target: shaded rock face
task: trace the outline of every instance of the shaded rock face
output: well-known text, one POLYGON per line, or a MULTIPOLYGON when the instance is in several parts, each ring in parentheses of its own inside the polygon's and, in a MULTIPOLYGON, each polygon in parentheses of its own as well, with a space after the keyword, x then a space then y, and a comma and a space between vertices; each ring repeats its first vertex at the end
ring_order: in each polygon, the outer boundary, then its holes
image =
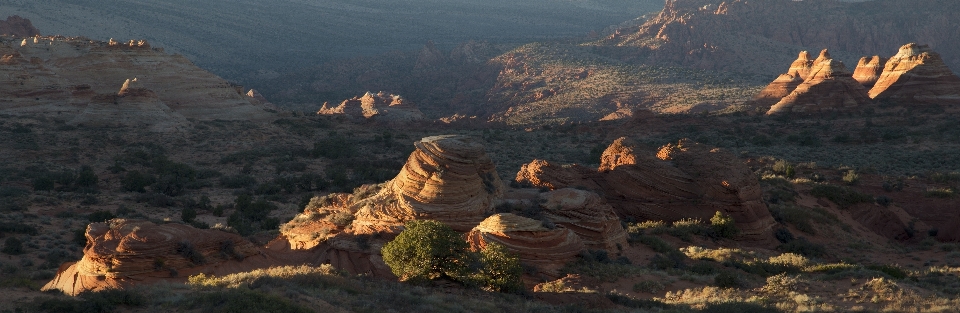
POLYGON ((339 105, 335 107, 330 107, 325 103, 317 113, 320 115, 345 115, 354 118, 361 118, 374 119, 379 121, 398 122, 421 120, 425 119, 424 115, 413 102, 408 101, 397 95, 386 94, 382 92, 375 94, 367 93, 361 97, 356 97, 344 101, 339 105))
POLYGON ((0 35, 7 35, 21 37, 31 37, 40 35, 39 30, 33 26, 30 20, 21 17, 17 15, 8 16, 6 20, 0 20, 0 35))
POLYGON ((827 112, 858 112, 868 107, 872 104, 865 87, 859 82, 853 79, 853 75, 842 62, 832 59, 827 51, 824 49, 807 78, 793 91, 770 108, 766 115, 791 114, 813 114, 827 112))
POLYGON ((595 250, 605 250, 617 252, 627 245, 627 233, 623 228, 620 220, 612 206, 596 193, 588 191, 569 188, 564 188, 540 194, 540 205, 543 210, 544 217, 559 226, 569 229, 579 236, 587 248, 595 250))
POLYGON ((185 123, 187 118, 201 120, 262 120, 273 116, 253 99, 245 97, 226 81, 197 67, 182 56, 167 54, 143 41, 117 42, 99 42, 80 37, 47 36, 17 41, 5 36, 0 42, 0 97, 3 102, 0 113, 15 115, 57 115, 61 118, 75 117, 67 123, 135 127, 161 131, 173 130, 185 123), (128 95, 120 89, 130 89, 128 95))
POLYGON ((178 276, 186 277, 189 273, 228 271, 235 270, 243 260, 257 256, 260 252, 253 244, 236 234, 215 230, 200 230, 186 225, 176 224, 157 225, 149 222, 117 219, 104 223, 94 223, 89 225, 86 232, 87 242, 82 259, 78 262, 63 264, 54 279, 44 286, 42 290, 60 290, 72 296, 84 291, 93 291, 121 287, 178 276))
POLYGON ((584 244, 572 230, 564 228, 547 229, 540 221, 508 213, 500 213, 491 216, 471 230, 466 237, 472 249, 479 250, 491 243, 499 244, 519 257, 521 263, 535 266, 546 273, 556 275, 558 270, 568 262, 574 260, 579 253, 584 249, 584 244))
POLYGON ((707 221, 718 210, 732 216, 741 232, 741 240, 772 242, 771 229, 776 224, 762 200, 762 191, 755 175, 730 153, 687 140, 665 146, 656 154, 644 152, 629 138, 619 138, 603 153, 599 170, 587 172, 586 168, 578 166, 557 166, 541 161, 525 165, 516 178, 518 182, 531 184, 538 187, 561 188, 577 186, 598 191, 615 210, 620 217, 641 220, 659 220, 671 222, 686 218, 699 218, 707 221))
POLYGON ((869 89, 873 87, 879 79, 883 71, 883 69, 887 59, 879 56, 874 56, 871 58, 865 57, 861 58, 853 74, 853 78, 869 89))
POLYGON ((960 78, 949 69, 939 54, 931 50, 929 46, 912 43, 901 47, 898 53, 887 61, 879 78, 869 93, 870 97, 879 100, 892 100, 908 105, 913 102, 932 104, 960 105, 960 78))

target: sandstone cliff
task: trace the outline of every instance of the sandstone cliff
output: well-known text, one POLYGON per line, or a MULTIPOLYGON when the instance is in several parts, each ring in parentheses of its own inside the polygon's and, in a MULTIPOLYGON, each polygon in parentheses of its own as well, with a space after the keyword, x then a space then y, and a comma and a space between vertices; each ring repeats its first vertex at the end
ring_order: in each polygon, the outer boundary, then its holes
POLYGON ((766 115, 791 114, 812 114, 828 112, 859 112, 869 107, 872 103, 864 86, 858 81, 853 79, 853 75, 842 62, 832 59, 827 50, 823 50, 820 56, 816 61, 808 77, 793 91, 770 108, 766 115))
POLYGON ((741 239, 769 243, 772 238, 771 229, 775 223, 761 198, 762 191, 756 178, 749 169, 728 152, 686 140, 662 147, 658 153, 643 152, 630 138, 620 138, 603 152, 601 166, 597 171, 578 166, 556 166, 544 161, 538 161, 524 166, 515 179, 539 187, 555 188, 578 187, 594 190, 603 195, 620 217, 641 220, 660 220, 670 222, 686 218, 708 219, 717 211, 725 212, 733 217, 741 231, 741 239))
POLYGON ((398 95, 387 94, 382 92, 375 94, 368 92, 363 97, 355 97, 341 102, 338 106, 332 107, 325 103, 317 113, 319 115, 345 115, 354 118, 362 118, 373 119, 377 121, 396 122, 401 122, 421 120, 425 119, 424 115, 415 104, 405 99, 398 95))
POLYGON ((116 42, 99 42, 80 37, 72 38, 53 36, 19 40, 9 37, 0 37, 0 100, 3 104, 0 112, 7 114, 55 114, 73 124, 146 127, 160 131, 171 130, 184 123, 186 118, 201 120, 257 120, 272 117, 259 103, 242 95, 228 82, 195 66, 183 56, 167 54, 143 41, 116 42), (127 80, 136 81, 135 92, 129 96, 117 92, 127 80))
POLYGON ((931 50, 929 46, 911 43, 901 47, 898 53, 886 62, 881 75, 876 83, 869 92, 869 97, 882 101, 891 101, 905 105, 926 104, 949 105, 960 105, 960 78, 951 71, 939 54, 931 50))

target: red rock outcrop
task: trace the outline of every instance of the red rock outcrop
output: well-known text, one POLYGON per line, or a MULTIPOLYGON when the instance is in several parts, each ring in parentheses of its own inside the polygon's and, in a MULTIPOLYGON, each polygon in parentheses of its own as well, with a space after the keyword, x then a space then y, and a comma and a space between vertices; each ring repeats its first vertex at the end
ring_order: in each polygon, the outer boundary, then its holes
POLYGON ((242 268, 254 268, 266 259, 254 245, 238 235, 218 230, 200 230, 187 225, 175 224, 157 225, 149 222, 116 219, 103 223, 94 223, 89 225, 86 231, 87 243, 82 260, 64 264, 59 270, 56 277, 41 290, 60 290, 72 296, 84 291, 94 291, 111 288, 117 288, 180 276, 184 277, 198 273, 212 273, 220 275, 235 272, 242 268), (241 262, 250 257, 250 262, 241 262))
POLYGON ((830 58, 828 51, 824 49, 806 80, 793 91, 770 108, 766 115, 793 114, 813 114, 825 112, 859 112, 872 104, 865 87, 859 82, 853 79, 852 74, 841 62, 830 58))
POLYGON ((317 246, 344 231, 347 226, 352 222, 355 211, 349 206, 353 195, 342 193, 336 193, 321 197, 314 197, 308 204, 302 212, 289 222, 281 226, 280 231, 283 236, 289 243, 292 250, 306 250, 317 246))
POLYGON ((264 107, 245 97, 223 79, 201 69, 182 56, 168 54, 141 41, 132 41, 128 43, 92 41, 83 37, 70 38, 59 36, 50 36, 11 41, 8 36, 0 40, 0 98, 3 103, 0 113, 16 115, 55 114, 61 117, 76 117, 69 124, 86 124, 143 127, 160 131, 178 129, 170 125, 184 124, 186 118, 201 120, 261 120, 272 116, 264 107), (140 91, 134 96, 112 99, 108 96, 117 96, 121 84, 135 76, 140 91))
POLYGON ((870 97, 879 100, 891 100, 907 105, 918 103, 956 105, 960 104, 960 78, 949 69, 939 54, 931 50, 929 46, 912 43, 901 47, 898 53, 885 63, 882 74, 869 93, 870 97))
POLYGON ((807 51, 802 51, 799 55, 798 59, 793 62, 787 73, 782 74, 765 88, 749 102, 749 104, 766 110, 788 95, 807 78, 812 68, 813 62, 809 59, 809 55, 807 51))
POLYGON ((861 58, 853 74, 853 78, 869 89, 873 87, 879 79, 883 71, 883 69, 887 59, 879 56, 874 56, 871 58, 865 57, 861 58))
POLYGON ((30 20, 21 17, 17 15, 8 16, 6 20, 0 20, 0 35, 7 35, 21 37, 31 37, 40 35, 39 30, 33 26, 30 20))
POLYGON ((571 230, 579 236, 587 248, 598 250, 601 249, 616 252, 627 246, 627 233, 623 228, 620 220, 613 208, 604 199, 594 192, 569 188, 564 188, 540 194, 540 203, 545 218, 558 225, 571 230))
POLYGON ((426 119, 424 115, 415 104, 397 95, 389 95, 382 92, 376 94, 368 93, 361 97, 356 97, 344 101, 339 105, 335 107, 329 107, 326 102, 317 113, 319 115, 344 115, 356 118, 363 118, 374 119, 379 121, 402 122, 426 119))
POLYGON ((499 213, 491 216, 471 230, 467 236, 467 240, 473 249, 479 250, 492 242, 503 246, 509 251, 517 255, 522 263, 536 266, 542 271, 549 274, 554 274, 568 262, 573 260, 584 249, 584 245, 580 238, 571 229, 561 228, 547 229, 540 221, 508 213, 499 213))
POLYGON ((743 240, 768 242, 772 239, 771 230, 775 223, 762 199, 762 191, 755 175, 733 155, 721 149, 713 148, 687 140, 665 146, 656 154, 644 152, 629 138, 619 138, 603 152, 600 170, 580 176, 568 168, 543 162, 538 165, 526 165, 516 178, 518 182, 531 184, 538 187, 559 188, 573 187, 569 183, 574 183, 603 195, 620 217, 642 220, 659 220, 671 222, 686 218, 698 218, 706 220, 718 211, 730 214, 736 222, 743 240))

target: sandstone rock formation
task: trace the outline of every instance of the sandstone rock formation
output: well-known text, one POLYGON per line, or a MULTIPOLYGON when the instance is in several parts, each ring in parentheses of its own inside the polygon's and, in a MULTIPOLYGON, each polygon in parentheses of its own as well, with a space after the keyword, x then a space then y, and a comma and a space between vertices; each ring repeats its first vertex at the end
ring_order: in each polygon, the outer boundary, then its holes
POLYGON ((659 220, 671 222, 686 218, 708 219, 717 211, 725 212, 734 218, 744 240, 768 242, 772 239, 771 228, 775 223, 762 200, 762 191, 755 175, 733 155, 721 149, 708 147, 685 139, 676 144, 665 145, 656 155, 643 151, 629 138, 619 138, 603 152, 600 169, 595 171, 579 166, 555 166, 541 160, 525 165, 515 178, 518 182, 531 184, 538 187, 556 188, 579 187, 597 191, 616 211, 621 218, 631 218, 639 220, 659 220))
POLYGON ((918 104, 935 104, 960 105, 960 78, 949 69, 939 54, 931 50, 929 46, 911 43, 901 47, 898 53, 885 64, 882 74, 869 93, 870 97, 879 100, 890 100, 905 105, 918 104))
POLYGON ((373 119, 378 121, 399 122, 421 120, 425 119, 424 114, 419 110, 415 104, 397 95, 391 95, 381 92, 376 94, 368 93, 361 97, 356 97, 344 101, 339 105, 335 107, 329 107, 325 102, 321 109, 316 113, 320 115, 345 115, 356 118, 364 118, 373 119))
POLYGON ((261 106, 249 100, 224 80, 195 66, 183 56, 166 54, 160 49, 151 48, 148 43, 141 41, 122 43, 99 42, 80 37, 73 38, 51 36, 34 38, 25 42, 4 37, 0 41, 0 100, 3 104, 0 113, 18 115, 50 114, 69 119, 67 123, 143 127, 161 131, 174 129, 185 122, 185 118, 201 120, 259 120, 273 116, 261 106), (118 95, 121 84, 137 76, 136 93, 130 96, 118 95))
POLYGON ((780 72, 779 65, 790 61, 783 51, 794 51, 818 47, 829 47, 845 55, 839 59, 849 60, 864 55, 881 55, 892 46, 896 46, 922 38, 943 53, 947 64, 955 68, 960 67, 960 32, 954 31, 960 28, 960 2, 945 0, 917 1, 867 1, 861 2, 770 0, 766 1, 722 0, 668 0, 660 13, 640 26, 627 26, 597 42, 600 47, 610 47, 611 54, 628 58, 635 58, 650 64, 670 63, 702 69, 723 70, 770 75, 780 72), (624 51, 636 51, 631 54, 624 51))
POLYGON ((30 20, 21 17, 17 15, 8 16, 6 20, 0 20, 0 35, 5 35, 21 37, 25 37, 40 36, 40 31, 33 26, 30 20))
POLYGON ((766 115, 791 114, 813 114, 825 112, 859 112, 872 104, 866 89, 861 83, 853 79, 852 74, 840 61, 832 59, 825 48, 821 53, 809 75, 797 88, 770 108, 766 115))
POLYGON ((468 241, 474 249, 478 250, 491 243, 496 243, 502 245, 509 251, 517 255, 522 263, 536 266, 544 272, 553 274, 567 263, 575 258, 584 248, 584 244, 572 230, 564 228, 547 229, 540 221, 508 213, 499 213, 491 216, 471 230, 467 236, 468 241))
POLYGON ((879 79, 881 75, 887 59, 879 56, 874 56, 871 58, 865 57, 861 58, 853 74, 853 78, 869 89, 873 87, 879 79))
POLYGON ((103 223, 94 223, 89 225, 86 231, 87 243, 82 260, 74 263, 66 263, 59 269, 56 277, 41 290, 60 290, 73 296, 81 292, 123 287, 171 277, 185 276, 201 272, 221 274, 234 271, 237 267, 252 266, 255 261, 243 265, 239 262, 249 258, 261 258, 258 248, 238 235, 218 230, 199 230, 187 225, 175 224, 157 225, 149 222, 116 219, 103 223))
POLYGON ((802 51, 799 55, 798 59, 793 62, 787 73, 781 75, 761 91, 749 104, 767 110, 771 106, 775 104, 788 95, 807 78, 812 68, 814 62, 809 59, 809 55, 807 51, 802 51))
POLYGON ((353 195, 342 193, 335 193, 322 197, 314 197, 305 208, 303 212, 281 227, 280 231, 284 238, 288 241, 291 248, 297 250, 306 250, 317 246, 340 233, 352 222, 355 211, 351 210, 349 203, 353 195))
POLYGON ((544 193, 539 196, 541 200, 540 205, 543 210, 544 217, 555 224, 571 230, 579 236, 587 248, 597 250, 601 249, 616 252, 627 246, 627 233, 623 228, 620 220, 613 208, 604 199, 594 192, 569 188, 565 188, 544 193))

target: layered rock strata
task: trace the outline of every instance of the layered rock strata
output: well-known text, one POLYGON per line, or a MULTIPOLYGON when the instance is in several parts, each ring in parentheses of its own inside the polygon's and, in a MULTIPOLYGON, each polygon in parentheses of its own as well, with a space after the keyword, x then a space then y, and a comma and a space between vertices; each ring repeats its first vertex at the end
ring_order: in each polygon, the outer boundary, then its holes
MULTIPOLYGON (((117 219, 104 223, 89 224, 85 234, 87 241, 83 257, 79 262, 65 264, 59 269, 56 277, 41 290, 60 290, 73 296, 81 292, 123 287, 178 276, 185 277, 192 273, 230 273, 244 260, 260 254, 258 248, 238 235, 218 230, 200 230, 187 225, 175 224, 157 225, 149 222, 117 219)), ((248 262, 248 267, 256 262, 248 262)))
POLYGON ((415 104, 397 95, 392 95, 381 92, 377 94, 368 93, 361 97, 356 97, 344 101, 337 106, 331 107, 325 103, 317 113, 319 115, 344 115, 356 118, 363 118, 374 119, 379 121, 400 122, 419 120, 425 119, 424 115, 415 104))
POLYGON ((807 79, 788 95, 772 106, 766 115, 793 114, 814 114, 826 112, 859 112, 870 106, 872 103, 865 87, 859 82, 853 79, 853 75, 840 61, 831 59, 827 50, 823 50, 807 79))
POLYGON ((890 100, 908 105, 917 103, 932 104, 960 105, 960 78, 949 69, 939 54, 931 50, 929 46, 911 43, 901 47, 898 53, 885 63, 882 74, 869 93, 870 97, 879 100, 890 100))
POLYGON ((492 242, 503 246, 509 251, 517 255, 522 263, 536 266, 545 272, 554 274, 568 262, 573 260, 585 247, 579 236, 570 229, 558 227, 553 229, 546 228, 541 221, 536 220, 508 213, 500 213, 491 216, 471 230, 467 235, 467 239, 473 249, 479 250, 492 242))
POLYGON ((613 208, 604 199, 594 192, 569 188, 564 188, 541 194, 539 198, 544 217, 557 225, 571 230, 580 237, 587 248, 597 250, 601 249, 616 252, 627 246, 627 233, 623 228, 620 220, 613 208))
POLYGON ((750 105, 756 106, 765 109, 767 109, 778 102, 789 94, 806 79, 812 69, 813 61, 809 59, 809 55, 807 51, 802 51, 799 55, 797 60, 793 62, 787 72, 779 76, 750 101, 750 105))
POLYGON ((644 152, 629 138, 619 138, 603 152, 600 169, 591 172, 580 166, 558 166, 542 161, 525 165, 516 178, 518 182, 531 184, 538 187, 556 188, 577 187, 593 190, 602 195, 620 217, 641 220, 659 220, 671 222, 686 218, 699 218, 705 221, 718 211, 724 212, 732 216, 741 232, 741 240, 768 242, 772 239, 771 230, 775 222, 762 200, 762 191, 755 175, 733 155, 721 149, 708 147, 685 139, 676 144, 666 145, 656 154, 644 152))
POLYGON ((874 56, 871 58, 865 57, 861 58, 853 74, 853 78, 869 89, 873 87, 879 79, 882 74, 887 59, 879 56, 874 56))
POLYGON ((252 98, 245 97, 233 86, 221 78, 197 67, 183 56, 167 54, 143 41, 120 42, 116 41, 101 42, 79 37, 48 36, 13 40, 7 36, 0 39, 0 113, 16 115, 54 115, 72 124, 114 125, 151 128, 157 130, 176 129, 170 126, 182 124, 186 118, 200 120, 253 120, 266 119, 273 116, 252 98), (124 82, 136 77, 139 91, 129 96, 117 93, 124 82))

